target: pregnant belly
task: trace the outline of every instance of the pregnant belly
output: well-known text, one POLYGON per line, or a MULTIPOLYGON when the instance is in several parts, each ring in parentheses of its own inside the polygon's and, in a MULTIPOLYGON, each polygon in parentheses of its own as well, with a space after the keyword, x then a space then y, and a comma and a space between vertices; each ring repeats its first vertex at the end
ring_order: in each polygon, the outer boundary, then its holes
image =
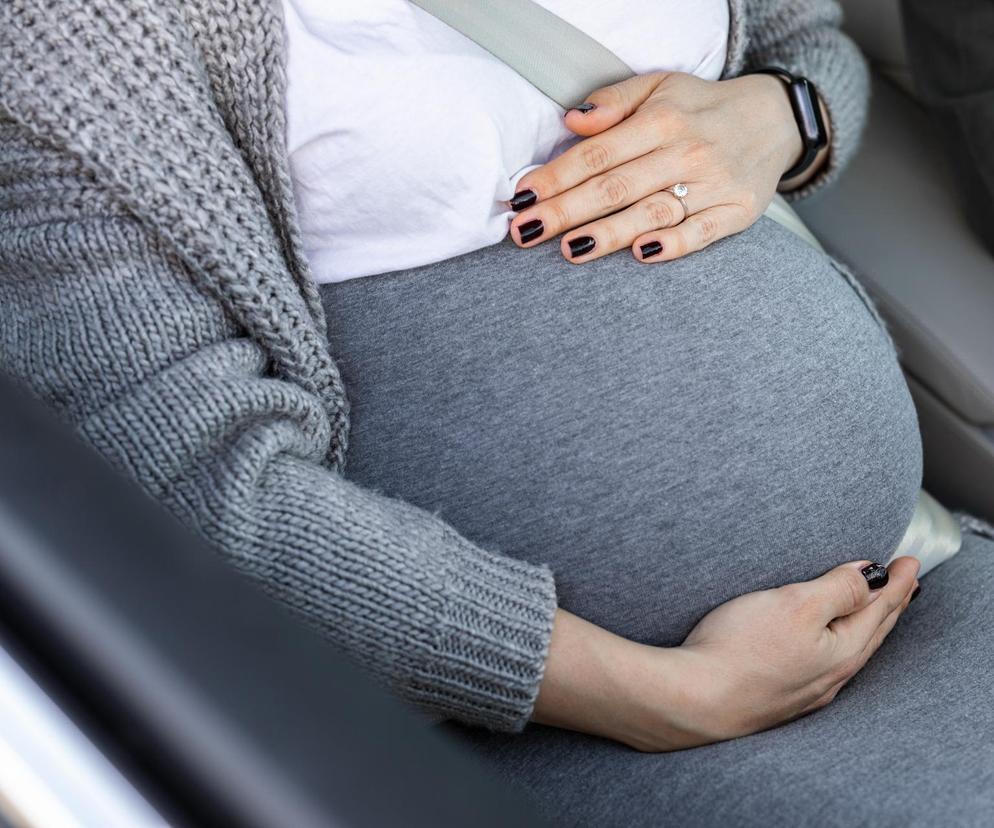
POLYGON ((349 477, 434 511, 477 543, 554 568, 561 606, 633 639, 660 644, 677 644, 703 613, 737 594, 812 577, 845 560, 887 557, 909 522, 920 480, 920 447, 915 413, 889 341, 861 299, 829 260, 765 219, 749 231, 683 261, 648 267, 622 253, 578 267, 566 264, 552 244, 525 252, 505 243, 427 268, 324 287, 333 350, 342 367, 353 405, 349 477))

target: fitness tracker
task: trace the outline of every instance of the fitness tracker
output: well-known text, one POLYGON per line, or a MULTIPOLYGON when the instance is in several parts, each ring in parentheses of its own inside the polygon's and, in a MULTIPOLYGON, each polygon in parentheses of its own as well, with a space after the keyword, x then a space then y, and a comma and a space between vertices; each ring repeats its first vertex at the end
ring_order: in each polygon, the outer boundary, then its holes
POLYGON ((822 114, 817 91, 813 83, 806 78, 793 76, 790 72, 778 67, 766 67, 755 70, 755 73, 771 74, 780 78, 786 85, 794 116, 801 136, 804 149, 800 161, 782 176, 781 181, 790 180, 807 171, 815 161, 819 153, 828 146, 828 135, 822 114))

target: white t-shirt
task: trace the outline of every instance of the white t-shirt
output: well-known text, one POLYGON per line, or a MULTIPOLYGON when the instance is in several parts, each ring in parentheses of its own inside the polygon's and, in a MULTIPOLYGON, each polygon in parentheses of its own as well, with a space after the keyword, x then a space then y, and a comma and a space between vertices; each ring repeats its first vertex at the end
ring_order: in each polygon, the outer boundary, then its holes
MULTIPOLYGON (((284 0, 288 41, 287 115, 290 163, 306 254, 317 282, 333 282, 433 263, 496 243, 506 235, 512 215, 506 202, 515 192, 517 180, 580 140, 563 126, 563 109, 489 52, 407 0, 367 0, 361 3, 339 3, 328 0, 284 0)), ((541 5, 606 45, 636 72, 684 71, 712 81, 720 77, 725 61, 729 22, 728 0, 614 0, 610 2, 539 0, 541 5)))

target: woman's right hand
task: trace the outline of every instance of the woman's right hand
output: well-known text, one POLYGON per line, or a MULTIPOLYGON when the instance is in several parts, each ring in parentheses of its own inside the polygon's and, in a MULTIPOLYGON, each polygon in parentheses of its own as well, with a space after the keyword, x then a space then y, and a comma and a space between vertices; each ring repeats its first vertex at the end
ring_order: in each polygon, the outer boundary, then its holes
POLYGON ((827 705, 877 650, 911 600, 917 584, 918 560, 902 557, 891 564, 887 585, 873 590, 862 572, 869 562, 845 564, 812 581, 744 595, 718 607, 702 619, 680 647, 656 648, 627 641, 562 611, 558 615, 534 717, 535 721, 609 737, 646 752, 677 750, 730 739, 775 727, 827 705))

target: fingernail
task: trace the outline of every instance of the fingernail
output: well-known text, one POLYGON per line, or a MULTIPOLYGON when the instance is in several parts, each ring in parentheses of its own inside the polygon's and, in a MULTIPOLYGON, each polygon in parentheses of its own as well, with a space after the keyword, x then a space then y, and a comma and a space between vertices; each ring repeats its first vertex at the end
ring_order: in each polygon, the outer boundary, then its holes
POLYGON ((889 573, 887 568, 877 563, 872 563, 860 570, 866 580, 871 590, 877 590, 886 586, 889 581, 889 573))
POLYGON ((520 211, 534 205, 537 201, 537 193, 529 188, 515 193, 509 203, 513 211, 520 211))
POLYGON ((663 244, 657 241, 652 241, 641 246, 640 250, 643 258, 647 258, 658 255, 663 252, 663 244))
POLYGON ((919 584, 914 590, 911 595, 909 603, 914 601, 918 597, 921 592, 921 587, 919 584))
POLYGON ((568 111, 577 111, 583 114, 586 114, 595 109, 597 105, 592 103, 584 103, 572 108, 568 111))
POLYGON ((518 229, 521 243, 527 243, 541 236, 544 230, 544 226, 542 221, 538 219, 534 219, 522 224, 518 229))
POLYGON ((584 255, 593 251, 596 245, 595 238, 588 236, 584 236, 573 239, 569 241, 570 256, 573 258, 584 255))

